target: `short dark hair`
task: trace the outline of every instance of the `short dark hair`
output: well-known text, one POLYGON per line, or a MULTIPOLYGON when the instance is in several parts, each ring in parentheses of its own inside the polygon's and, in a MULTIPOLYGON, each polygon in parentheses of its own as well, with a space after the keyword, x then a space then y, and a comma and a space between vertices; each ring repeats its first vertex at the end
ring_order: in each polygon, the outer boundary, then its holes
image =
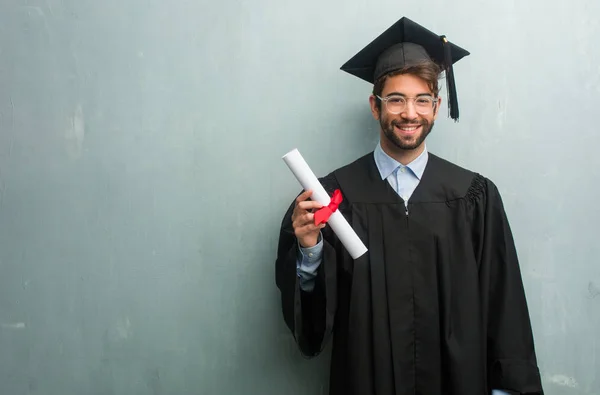
MULTIPOLYGON (((404 74, 410 74, 425 80, 434 96, 437 98, 439 94, 439 87, 438 82, 440 75, 443 71, 441 67, 435 63, 430 61, 428 61, 405 67, 401 69, 393 71, 381 77, 375 81, 373 88, 373 95, 377 96, 381 96, 383 89, 388 78, 404 74)), ((381 102, 377 97, 376 100, 379 110, 381 105, 381 102)))

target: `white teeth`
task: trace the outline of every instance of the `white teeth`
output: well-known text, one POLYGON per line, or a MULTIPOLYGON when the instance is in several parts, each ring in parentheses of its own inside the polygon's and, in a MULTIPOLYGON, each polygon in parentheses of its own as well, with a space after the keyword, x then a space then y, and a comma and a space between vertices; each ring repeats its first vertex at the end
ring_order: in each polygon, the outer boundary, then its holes
POLYGON ((401 127, 402 130, 408 131, 412 131, 417 129, 417 127, 401 127))

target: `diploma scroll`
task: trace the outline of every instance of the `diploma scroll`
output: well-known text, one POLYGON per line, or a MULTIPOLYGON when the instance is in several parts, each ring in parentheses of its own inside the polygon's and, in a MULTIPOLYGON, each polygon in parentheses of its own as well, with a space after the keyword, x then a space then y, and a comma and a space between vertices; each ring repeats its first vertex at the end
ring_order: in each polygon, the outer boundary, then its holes
MULTIPOLYGON (((304 189, 305 190, 313 190, 312 199, 320 203, 321 205, 326 206, 330 203, 331 199, 300 153, 296 148, 284 155, 282 158, 304 189)), ((329 219, 328 223, 354 260, 365 254, 367 249, 358 236, 340 212, 336 210, 329 219)))

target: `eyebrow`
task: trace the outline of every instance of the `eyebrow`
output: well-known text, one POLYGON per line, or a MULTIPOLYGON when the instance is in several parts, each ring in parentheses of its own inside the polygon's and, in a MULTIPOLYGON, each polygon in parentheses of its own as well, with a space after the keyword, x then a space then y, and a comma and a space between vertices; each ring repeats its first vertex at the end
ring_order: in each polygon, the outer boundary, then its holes
MULTIPOLYGON (((399 92, 392 92, 386 95, 387 96, 397 95, 401 96, 406 97, 407 95, 403 93, 399 92)), ((433 97, 433 94, 429 93, 420 93, 415 96, 417 97, 424 96, 428 96, 433 97)))

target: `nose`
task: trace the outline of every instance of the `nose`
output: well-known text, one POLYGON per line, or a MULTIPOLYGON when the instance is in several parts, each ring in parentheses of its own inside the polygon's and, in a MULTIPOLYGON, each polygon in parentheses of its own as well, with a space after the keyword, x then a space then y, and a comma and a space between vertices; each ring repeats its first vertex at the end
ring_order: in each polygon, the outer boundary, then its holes
POLYGON ((418 117, 418 113, 417 115, 416 109, 412 100, 408 100, 406 104, 404 109, 400 115, 404 118, 408 120, 416 120, 418 117))

